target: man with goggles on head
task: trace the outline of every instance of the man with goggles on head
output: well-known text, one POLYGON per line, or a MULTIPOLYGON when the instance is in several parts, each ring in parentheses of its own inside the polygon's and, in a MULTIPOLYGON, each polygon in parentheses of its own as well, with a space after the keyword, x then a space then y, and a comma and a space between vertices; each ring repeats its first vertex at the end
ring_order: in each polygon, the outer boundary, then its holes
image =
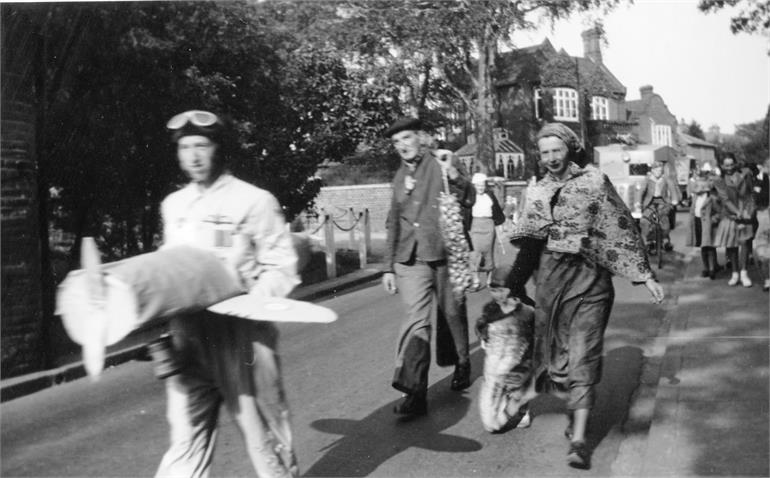
MULTIPOLYGON (((292 447, 290 425, 277 352, 278 331, 272 322, 256 322, 204 312, 171 319, 169 327, 180 372, 165 379, 168 400, 167 415, 171 430, 171 445, 162 460, 156 476, 208 476, 214 447, 219 409, 223 403, 236 423, 244 439, 250 459, 259 476, 280 477, 297 475, 298 471, 292 447)), ((268 192, 235 178, 227 170, 222 149, 224 122, 208 111, 192 110, 175 116, 166 124, 176 145, 180 167, 190 179, 190 184, 166 197, 161 206, 164 226, 164 246, 190 245, 211 250, 235 271, 249 293, 258 296, 286 296, 299 282, 296 270, 297 257, 278 201, 268 192)))

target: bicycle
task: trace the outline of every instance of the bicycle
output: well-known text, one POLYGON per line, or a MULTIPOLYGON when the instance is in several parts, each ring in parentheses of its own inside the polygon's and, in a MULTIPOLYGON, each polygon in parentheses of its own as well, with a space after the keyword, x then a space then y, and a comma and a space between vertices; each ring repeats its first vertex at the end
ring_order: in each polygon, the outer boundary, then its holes
MULTIPOLYGON (((655 243, 653 255, 657 255, 657 265, 658 269, 662 268, 663 260, 663 228, 661 224, 662 220, 668 221, 669 219, 667 214, 663 215, 661 213, 660 203, 656 202, 651 202, 642 212, 638 219, 641 226, 641 221, 647 221, 653 229, 654 245, 655 243), (645 214, 645 212, 649 212, 649 214, 645 214)), ((648 239, 643 234, 642 241, 645 249, 648 249, 648 239)))

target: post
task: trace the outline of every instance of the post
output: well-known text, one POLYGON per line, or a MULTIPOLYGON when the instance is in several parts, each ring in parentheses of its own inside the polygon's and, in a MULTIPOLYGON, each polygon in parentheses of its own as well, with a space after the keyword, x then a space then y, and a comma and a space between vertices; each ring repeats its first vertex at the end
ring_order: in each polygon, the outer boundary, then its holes
POLYGON ((350 207, 349 212, 351 224, 349 232, 349 244, 348 249, 352 250, 355 248, 356 238, 355 215, 354 211, 352 207, 350 207))
POLYGON ((371 232, 370 217, 368 207, 364 211, 364 229, 363 234, 367 252, 371 249, 371 232))
MULTIPOLYGON (((359 239, 358 243, 360 268, 362 269, 366 267, 367 264, 368 250, 365 232, 363 233, 359 239)), ((367 224, 363 221, 365 217, 363 212, 360 212, 359 215, 358 225, 355 227, 361 227, 365 229, 367 224)))
POLYGON ((334 226, 330 216, 327 214, 324 221, 324 247, 326 262, 327 278, 336 278, 336 251, 334 237, 334 226))

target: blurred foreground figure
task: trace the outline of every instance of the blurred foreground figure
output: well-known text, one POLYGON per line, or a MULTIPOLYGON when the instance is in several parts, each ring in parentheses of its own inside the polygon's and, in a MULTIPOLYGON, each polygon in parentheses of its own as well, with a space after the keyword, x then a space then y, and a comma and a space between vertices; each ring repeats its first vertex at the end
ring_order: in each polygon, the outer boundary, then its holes
MULTIPOLYGON (((180 371, 165 379, 168 399, 167 416, 170 427, 171 446, 165 454, 157 472, 159 477, 208 477, 215 442, 219 409, 223 403, 236 423, 244 439, 249 457, 259 477, 284 477, 298 474, 277 351, 278 331, 273 322, 251 321, 204 312, 173 318, 170 323, 174 359, 180 371)), ((167 124, 176 145, 180 167, 190 179, 190 184, 163 200, 164 247, 186 245, 214 251, 231 269, 249 295, 257 297, 285 297, 299 282, 296 270, 297 257, 278 202, 270 193, 233 177, 226 169, 223 138, 226 131, 222 120, 210 112, 194 110, 175 115, 167 124)))

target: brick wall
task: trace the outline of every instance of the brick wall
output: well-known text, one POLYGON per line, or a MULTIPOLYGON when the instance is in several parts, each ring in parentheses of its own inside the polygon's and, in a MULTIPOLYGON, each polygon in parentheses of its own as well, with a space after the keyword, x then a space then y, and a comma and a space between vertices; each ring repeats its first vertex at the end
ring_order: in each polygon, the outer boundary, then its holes
POLYGON ((379 184, 340 186, 326 187, 322 188, 315 202, 315 211, 306 212, 303 223, 306 231, 314 232, 322 220, 324 214, 329 214, 340 227, 348 227, 352 224, 349 208, 353 208, 355 218, 364 208, 369 210, 371 232, 385 232, 385 223, 390 205, 392 190, 391 183, 379 184), (315 217, 316 213, 320 217, 315 217))
POLYGON ((0 252, 2 292, 0 327, 2 362, 2 376, 7 377, 40 369, 42 356, 39 348, 42 340, 41 277, 37 203, 37 172, 34 160, 35 114, 32 105, 21 101, 7 101, 4 97, 2 107, 0 144, 1 189, 0 200, 0 221, 1 235, 0 252))

